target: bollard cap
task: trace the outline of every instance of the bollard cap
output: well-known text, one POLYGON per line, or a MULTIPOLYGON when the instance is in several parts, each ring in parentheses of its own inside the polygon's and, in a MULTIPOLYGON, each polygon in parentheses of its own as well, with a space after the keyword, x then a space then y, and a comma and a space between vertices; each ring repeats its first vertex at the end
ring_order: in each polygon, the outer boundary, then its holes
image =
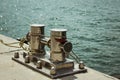
POLYGON ((59 29, 53 28, 55 29, 51 29, 51 31, 58 32, 66 32, 68 30, 66 29, 59 29))
POLYGON ((42 24, 32 24, 29 26, 34 27, 44 27, 46 25, 42 24))
POLYGON ((52 36, 58 39, 65 38, 66 38, 66 33, 67 29, 51 29, 51 36, 52 36))

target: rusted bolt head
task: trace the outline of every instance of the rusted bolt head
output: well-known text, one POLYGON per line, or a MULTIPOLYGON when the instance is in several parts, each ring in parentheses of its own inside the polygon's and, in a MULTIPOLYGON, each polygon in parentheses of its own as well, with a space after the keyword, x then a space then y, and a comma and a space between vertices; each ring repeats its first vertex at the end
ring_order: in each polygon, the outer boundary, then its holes
POLYGON ((23 57, 24 59, 27 55, 27 53, 23 52, 23 57))
POLYGON ((56 73, 55 67, 51 67, 50 73, 51 75, 55 75, 56 73))
POLYGON ((36 67, 39 69, 42 69, 42 62, 41 61, 37 61, 36 67))
POLYGON ((27 56, 25 58, 25 63, 30 63, 30 58, 31 57, 27 56))
POLYGON ((14 53, 14 58, 19 58, 19 53, 17 52, 14 53))
POLYGON ((83 62, 84 61, 80 61, 79 65, 79 69, 84 69, 84 65, 85 66, 83 62))

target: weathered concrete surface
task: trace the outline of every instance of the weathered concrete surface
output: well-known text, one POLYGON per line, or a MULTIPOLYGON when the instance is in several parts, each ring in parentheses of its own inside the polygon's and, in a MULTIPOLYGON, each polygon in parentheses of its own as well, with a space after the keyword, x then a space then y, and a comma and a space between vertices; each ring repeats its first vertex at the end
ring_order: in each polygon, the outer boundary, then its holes
MULTIPOLYGON (((30 69, 26 68, 26 67, 15 62, 11 60, 12 55, 13 57, 13 52, 18 51, 22 51, 22 49, 17 48, 13 48, 5 46, 4 45, 0 43, 0 80, 53 80, 45 76, 30 69)), ((52 79, 55 80, 120 80, 118 79, 117 79, 108 75, 102 73, 94 70, 90 68, 87 68, 88 72, 86 73, 82 73, 74 75, 72 75, 70 76, 57 79, 52 79)), ((13 39, 2 35, 0 35, 0 39, 4 40, 4 41, 9 43, 14 42, 15 42, 17 41, 13 39)))

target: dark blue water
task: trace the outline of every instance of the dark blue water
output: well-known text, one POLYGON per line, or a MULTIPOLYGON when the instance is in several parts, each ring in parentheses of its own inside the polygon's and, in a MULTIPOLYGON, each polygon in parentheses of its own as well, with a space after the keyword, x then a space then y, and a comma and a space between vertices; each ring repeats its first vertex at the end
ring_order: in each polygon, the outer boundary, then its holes
POLYGON ((100 71, 111 75, 112 74, 120 74, 120 23, 120 0, 0 0, 0 34, 2 34, 15 38, 19 37, 23 37, 29 30, 30 28, 30 24, 35 23, 45 24, 46 26, 46 35, 50 36, 49 35, 50 32, 49 29, 54 28, 64 28, 68 29, 67 35, 69 40, 73 43, 74 48, 74 52, 86 63, 86 65, 100 71))

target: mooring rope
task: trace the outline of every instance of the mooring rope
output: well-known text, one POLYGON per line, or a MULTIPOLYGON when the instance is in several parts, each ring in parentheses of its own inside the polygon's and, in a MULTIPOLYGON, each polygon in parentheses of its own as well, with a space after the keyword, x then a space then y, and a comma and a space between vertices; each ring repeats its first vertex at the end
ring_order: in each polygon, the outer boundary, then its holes
POLYGON ((80 62, 80 58, 73 52, 73 49, 69 55, 78 63, 80 62))
POLYGON ((29 51, 29 48, 25 47, 24 46, 25 43, 24 43, 26 40, 26 38, 22 38, 22 40, 21 38, 19 44, 20 48, 21 48, 26 51, 29 51))
POLYGON ((5 45, 9 47, 20 48, 19 46, 14 46, 11 44, 18 44, 19 42, 7 43, 6 43, 2 40, 0 38, 0 42, 5 45))
POLYGON ((7 43, 5 43, 1 38, 0 41, 3 45, 9 46, 8 47, 21 48, 26 51, 29 51, 29 48, 25 47, 24 46, 25 43, 24 43, 26 39, 27 38, 22 38, 22 40, 21 38, 19 42, 7 43), (19 44, 19 46, 13 46, 13 44, 19 44))

